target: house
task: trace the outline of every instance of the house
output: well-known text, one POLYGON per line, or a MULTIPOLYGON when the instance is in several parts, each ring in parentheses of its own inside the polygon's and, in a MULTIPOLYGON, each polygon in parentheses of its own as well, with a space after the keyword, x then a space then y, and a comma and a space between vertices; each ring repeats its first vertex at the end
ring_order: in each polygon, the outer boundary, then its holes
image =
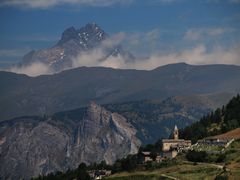
POLYGON ((150 154, 152 153, 149 151, 142 151, 141 154, 141 158, 143 163, 151 162, 154 161, 158 163, 162 161, 162 157, 159 155, 156 156, 155 160, 153 160, 150 154))
POLYGON ((175 150, 171 150, 173 151, 168 151, 162 152, 162 157, 165 158, 171 158, 169 159, 174 158, 177 156, 178 152, 175 150))
POLYGON ((96 179, 101 179, 107 176, 110 176, 111 175, 111 171, 109 170, 91 170, 93 171, 88 171, 89 174, 91 178, 96 179))
POLYGON ((236 129, 231 130, 222 134, 221 134, 214 136, 208 137, 201 140, 197 140, 199 141, 195 144, 197 145, 202 145, 217 146, 226 148, 235 140, 240 139, 240 128, 236 128, 236 129))
POLYGON ((147 151, 142 151, 141 154, 142 163, 143 161, 144 163, 153 161, 153 160, 150 156, 151 152, 147 151))
POLYGON ((206 138, 202 140, 199 140, 197 143, 200 145, 205 145, 216 146, 225 147, 225 148, 229 146, 231 143, 232 141, 233 143, 234 139, 225 139, 221 138, 209 137, 210 138, 206 138))

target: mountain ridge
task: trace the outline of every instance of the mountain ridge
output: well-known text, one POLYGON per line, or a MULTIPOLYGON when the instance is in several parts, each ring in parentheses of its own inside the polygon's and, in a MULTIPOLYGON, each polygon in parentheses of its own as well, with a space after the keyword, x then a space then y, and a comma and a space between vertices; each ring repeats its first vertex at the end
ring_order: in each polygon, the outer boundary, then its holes
POLYGON ((97 69, 95 68, 102 69, 117 70, 121 71, 121 70, 125 71, 129 70, 130 71, 139 71, 146 72, 153 71, 157 71, 167 68, 175 66, 192 67, 205 67, 209 66, 220 67, 228 67, 239 68, 240 66, 240 65, 226 64, 202 64, 204 65, 191 64, 184 62, 181 62, 177 63, 172 63, 159 66, 155 68, 148 70, 140 69, 128 68, 130 69, 121 68, 117 68, 101 66, 82 66, 69 69, 66 69, 60 72, 58 72, 51 74, 44 74, 38 75, 33 77, 28 75, 23 73, 13 72, 6 70, 0 70, 0 73, 7 73, 11 74, 24 75, 28 77, 32 77, 34 78, 36 77, 43 76, 47 76, 60 74, 64 72, 73 71, 77 71, 77 70, 89 68, 90 69, 97 69))
POLYGON ((190 70, 186 71, 185 66, 180 69, 178 65, 173 64, 166 67, 162 67, 161 69, 148 71, 144 70, 129 70, 100 67, 82 67, 61 72, 56 74, 33 77, 6 72, 0 72, 0 82, 4 84, 0 89, 0 104, 1 110, 0 114, 1 120, 8 119, 18 116, 27 115, 35 115, 52 114, 56 112, 82 107, 86 105, 93 100, 100 104, 114 103, 128 101, 134 101, 146 99, 165 99, 169 97, 178 95, 183 96, 194 94, 220 93, 225 92, 235 94, 240 91, 240 66, 216 65, 195 66, 187 65, 190 70))

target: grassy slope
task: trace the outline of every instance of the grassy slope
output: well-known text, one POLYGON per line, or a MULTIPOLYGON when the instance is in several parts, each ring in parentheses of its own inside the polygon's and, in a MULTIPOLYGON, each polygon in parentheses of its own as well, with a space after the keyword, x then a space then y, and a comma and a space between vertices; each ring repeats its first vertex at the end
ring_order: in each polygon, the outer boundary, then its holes
POLYGON ((213 178, 223 170, 211 165, 202 164, 194 165, 186 163, 181 163, 181 164, 166 168, 163 168, 152 171, 142 171, 131 173, 120 173, 112 176, 106 179, 116 180, 125 179, 138 179, 139 177, 143 177, 146 179, 158 179, 163 178, 168 179, 170 178, 166 178, 166 176, 171 177, 182 179, 215 179, 213 178))
POLYGON ((230 176, 230 177, 234 176, 232 177, 240 177, 240 139, 235 141, 226 149, 226 154, 227 154, 226 158, 226 162, 227 168, 231 170, 232 176, 230 176))
POLYGON ((232 138, 236 139, 240 139, 240 128, 237 128, 235 129, 222 134, 214 136, 216 138, 227 139, 232 138))

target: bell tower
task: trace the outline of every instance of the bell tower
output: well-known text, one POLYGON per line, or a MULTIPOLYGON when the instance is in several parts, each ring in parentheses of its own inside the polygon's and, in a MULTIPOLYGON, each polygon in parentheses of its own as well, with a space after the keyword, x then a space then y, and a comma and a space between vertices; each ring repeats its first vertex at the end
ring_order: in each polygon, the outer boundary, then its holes
POLYGON ((179 136, 179 134, 177 126, 175 125, 173 134, 174 136, 174 140, 178 140, 179 136))

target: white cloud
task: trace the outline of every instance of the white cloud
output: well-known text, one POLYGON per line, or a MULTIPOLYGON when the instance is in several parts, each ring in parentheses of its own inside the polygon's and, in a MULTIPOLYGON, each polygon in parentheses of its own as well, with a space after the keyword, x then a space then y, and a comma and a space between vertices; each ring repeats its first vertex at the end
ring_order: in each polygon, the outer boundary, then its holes
MULTIPOLYGON (((204 64, 233 64, 240 65, 240 44, 225 48, 227 47, 219 45, 209 48, 211 49, 207 48, 205 44, 197 44, 190 48, 186 47, 181 50, 178 49, 178 52, 176 49, 164 54, 160 53, 159 49, 154 49, 148 57, 149 58, 139 58, 134 61, 127 61, 124 57, 118 56, 110 56, 106 58, 109 52, 107 50, 115 46, 124 42, 129 44, 129 47, 138 47, 143 46, 147 47, 151 46, 151 43, 159 41, 160 34, 161 34, 159 29, 155 29, 144 33, 132 33, 128 34, 121 32, 102 42, 102 44, 97 48, 91 51, 83 52, 76 57, 72 59, 73 68, 84 66, 90 67, 95 66, 100 66, 116 68, 127 69, 143 69, 148 70, 153 69, 160 66, 173 63, 184 62, 191 64, 197 65, 204 64)), ((18 73, 29 74, 27 75, 34 76, 44 74, 51 74, 55 72, 46 65, 39 63, 30 66, 17 68, 18 67, 11 68, 10 71, 18 73)), ((217 36, 232 30, 230 29, 214 28, 216 29, 203 29, 202 31, 210 36, 217 36)), ((196 35, 192 35, 187 38, 194 39, 199 39, 203 35, 196 35)), ((1 50, 0 53, 1 56, 1 50)))
POLYGON ((122 33, 125 35, 123 40, 124 48, 125 46, 127 50, 128 48, 130 52, 133 52, 133 54, 140 54, 142 55, 149 54, 149 52, 155 51, 158 46, 158 45, 160 42, 160 38, 162 34, 161 35, 161 30, 157 28, 156 28, 146 32, 136 32, 122 33))
POLYGON ((28 66, 19 67, 15 66, 16 67, 12 67, 9 69, 7 69, 7 71, 14 72, 20 74, 26 74, 30 76, 37 76, 45 74, 52 74, 53 72, 50 67, 42 63, 34 63, 28 66))
POLYGON ((106 58, 109 52, 107 51, 108 49, 120 44, 125 38, 125 34, 121 32, 102 42, 102 43, 99 47, 94 49, 91 51, 83 52, 76 57, 72 59, 73 63, 73 67, 88 66, 86 67, 97 66, 101 66, 117 68, 124 68, 126 63, 125 64, 125 60, 123 57, 119 56, 116 57, 110 56, 107 58, 106 58))
POLYGON ((153 0, 153 2, 162 4, 166 4, 179 3, 186 1, 188 0, 153 0))
POLYGON ((234 4, 240 3, 240 0, 206 0, 207 3, 236 3, 234 4))
POLYGON ((75 5, 95 6, 109 6, 115 4, 128 4, 132 2, 134 0, 1 0, 0 2, 0 6, 19 6, 25 8, 47 8, 56 6, 64 4, 75 5))
POLYGON ((121 57, 111 57, 104 61, 98 61, 100 57, 104 57, 103 51, 92 51, 91 53, 83 54, 76 59, 75 60, 75 67, 82 66, 88 66, 86 67, 95 66, 100 66, 116 68, 127 69, 139 69, 150 70, 160 66, 173 63, 184 62, 195 65, 212 64, 233 64, 240 65, 240 46, 235 46, 229 49, 225 49, 220 46, 216 46, 210 51, 207 50, 206 46, 199 44, 194 47, 189 49, 185 49, 178 53, 173 53, 163 54, 153 53, 149 58, 133 61, 135 62, 127 62, 121 57))
POLYGON ((157 29, 154 29, 150 31, 145 34, 145 39, 148 41, 152 41, 157 40, 160 36, 160 30, 156 28, 157 29))
MULTIPOLYGON (((162 54, 154 53, 148 58, 142 59, 138 59, 134 61, 126 61, 123 57, 119 56, 115 57, 111 56, 106 59, 106 53, 105 48, 107 47, 105 43, 104 45, 99 48, 93 50, 88 52, 82 53, 77 57, 72 59, 73 65, 72 69, 81 66, 94 67, 98 66, 125 69, 129 69, 150 70, 163 65, 181 62, 185 62, 189 64, 195 65, 212 64, 231 64, 240 65, 240 45, 237 45, 228 49, 218 46, 214 47, 210 52, 205 45, 199 44, 194 47, 189 49, 185 49, 180 52, 176 53, 175 52, 166 54, 162 54)), ((51 74, 55 73, 50 67, 44 64, 40 63, 35 63, 31 65, 24 67, 13 67, 7 71, 9 71, 22 74, 26 74, 30 76, 36 76, 44 74, 51 74)))
POLYGON ((233 28, 192 28, 190 29, 186 32, 186 33, 184 37, 184 39, 189 40, 199 40, 203 38, 206 38, 208 36, 218 36, 222 35, 226 33, 230 33, 236 30, 233 28))
POLYGON ((232 3, 240 3, 240 0, 228 0, 232 3))
POLYGON ((119 44, 125 39, 126 39, 126 34, 124 32, 120 32, 114 35, 102 42, 101 47, 102 49, 102 47, 106 47, 106 48, 115 46, 119 44))
POLYGON ((105 60, 106 55, 102 49, 98 49, 90 52, 84 53, 73 59, 73 66, 74 68, 77 67, 85 66, 90 67, 94 67, 98 66, 105 67, 119 68, 126 69, 129 64, 130 63, 127 63, 123 57, 119 56, 115 57, 111 56, 106 59, 105 60), (102 60, 101 59, 105 59, 102 60))
POLYGON ((181 62, 184 62, 195 65, 210 64, 233 64, 240 65, 240 46, 238 45, 228 49, 225 49, 220 46, 213 48, 213 50, 209 51, 207 49, 203 44, 199 44, 192 48, 188 49, 186 49, 178 53, 171 53, 164 55, 157 54, 153 54, 151 57, 133 65, 138 69, 152 69, 162 65, 181 62))
POLYGON ((125 34, 125 39, 123 40, 129 41, 127 42, 133 45, 137 45, 145 43, 150 43, 154 41, 155 43, 155 41, 159 41, 160 35, 160 30, 158 28, 154 28, 156 29, 153 29, 147 32, 134 32, 125 34))

